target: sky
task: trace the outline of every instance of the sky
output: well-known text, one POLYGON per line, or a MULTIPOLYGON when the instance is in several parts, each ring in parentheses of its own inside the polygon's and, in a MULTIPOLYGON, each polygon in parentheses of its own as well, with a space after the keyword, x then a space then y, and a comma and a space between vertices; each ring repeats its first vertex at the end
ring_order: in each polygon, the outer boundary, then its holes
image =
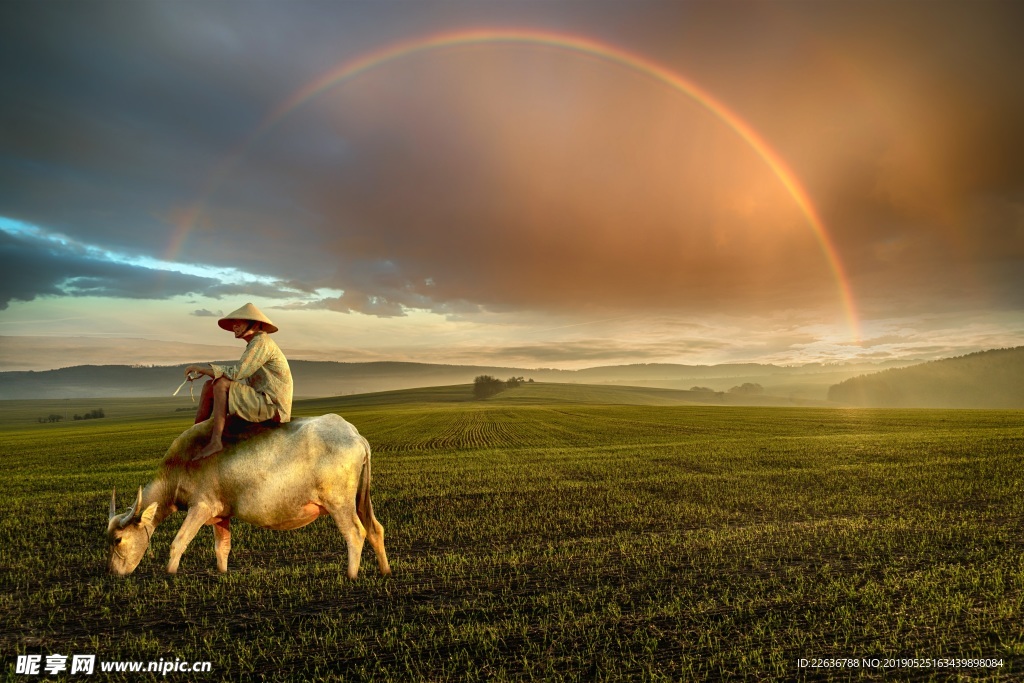
MULTIPOLYGON (((1024 323, 1024 46, 1018 38, 1024 7, 1016 2, 513 2, 157 1, 14 1, 0 4, 0 340, 11 337, 110 340, 109 363, 134 362, 131 339, 184 344, 237 345, 215 320, 251 301, 281 328, 274 338, 293 357, 572 368, 624 363, 825 362, 930 359, 1020 344, 1024 323)), ((17 360, 0 353, 7 369, 31 365, 32 339, 17 360)))

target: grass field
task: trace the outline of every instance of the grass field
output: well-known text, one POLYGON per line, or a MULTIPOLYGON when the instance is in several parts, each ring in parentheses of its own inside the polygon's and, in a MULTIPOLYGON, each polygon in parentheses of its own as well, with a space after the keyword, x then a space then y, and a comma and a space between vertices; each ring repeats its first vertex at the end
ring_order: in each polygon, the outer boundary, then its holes
MULTIPOLYGON (((472 402, 468 386, 308 401, 295 404, 296 417, 336 411, 358 427, 374 447, 374 508, 384 527, 394 577, 381 578, 368 546, 359 580, 347 581, 343 540, 329 518, 289 533, 235 525, 229 574, 216 573, 211 534, 205 529, 190 546, 177 576, 164 574, 169 543, 184 515, 171 516, 154 534, 155 559, 145 558, 133 576, 118 579, 105 574, 104 533, 111 486, 127 494, 148 481, 171 439, 191 423, 187 400, 81 401, 70 413, 104 407, 106 419, 39 425, 36 418, 67 407, 61 402, 0 403, 0 581, 0 644, 7 679, 36 680, 14 674, 15 654, 96 654, 98 660, 210 660, 213 674, 167 676, 179 680, 620 680, 861 678, 1024 679, 1024 413, 1017 411, 894 411, 688 405, 658 390, 535 384, 472 402), (1003 662, 999 668, 883 668, 887 659, 992 658, 1003 662), (840 670, 797 668, 799 658, 879 658, 879 668, 840 670)), ((160 679, 158 674, 123 674, 123 680, 160 679)))

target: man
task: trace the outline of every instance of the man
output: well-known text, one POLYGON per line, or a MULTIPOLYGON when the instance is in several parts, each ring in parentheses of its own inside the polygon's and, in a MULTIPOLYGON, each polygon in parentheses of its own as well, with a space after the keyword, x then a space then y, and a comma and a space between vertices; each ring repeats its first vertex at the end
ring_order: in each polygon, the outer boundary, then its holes
POLYGON ((205 366, 189 365, 185 370, 186 378, 194 373, 211 377, 204 386, 196 419, 196 423, 212 418, 212 432, 210 442, 194 459, 201 459, 215 454, 223 449, 222 436, 228 415, 234 415, 249 422, 277 421, 282 423, 289 422, 293 391, 293 383, 288 362, 278 346, 269 336, 279 329, 250 302, 217 322, 221 328, 233 332, 236 338, 246 341, 247 345, 237 365, 229 366, 210 364, 205 366))

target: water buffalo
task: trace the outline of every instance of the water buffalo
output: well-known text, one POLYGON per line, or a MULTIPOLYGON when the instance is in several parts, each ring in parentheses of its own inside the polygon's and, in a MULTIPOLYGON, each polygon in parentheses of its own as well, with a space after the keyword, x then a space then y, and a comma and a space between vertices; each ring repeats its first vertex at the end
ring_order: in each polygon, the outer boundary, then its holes
POLYGON ((370 495, 370 446, 354 426, 335 414, 295 420, 272 428, 254 426, 234 444, 227 443, 223 452, 195 462, 192 458, 210 438, 211 421, 198 423, 177 437, 168 450, 155 478, 143 490, 141 486, 134 504, 124 515, 116 514, 116 491, 111 500, 107 533, 110 573, 126 575, 135 569, 149 545, 153 530, 175 510, 189 511, 171 545, 167 572, 176 573, 182 553, 203 525, 213 526, 218 571, 225 572, 230 548, 230 520, 234 518, 269 529, 286 530, 304 526, 323 514, 330 514, 343 535, 348 549, 348 578, 357 578, 364 538, 370 542, 382 574, 390 574, 381 525, 374 516, 370 495))

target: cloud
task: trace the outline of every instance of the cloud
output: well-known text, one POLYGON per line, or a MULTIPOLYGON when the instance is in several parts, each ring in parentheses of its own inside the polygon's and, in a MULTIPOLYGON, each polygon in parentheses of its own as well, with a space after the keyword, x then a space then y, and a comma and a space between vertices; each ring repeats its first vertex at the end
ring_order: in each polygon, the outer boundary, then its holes
POLYGON ((224 315, 222 311, 213 312, 207 309, 198 309, 191 312, 190 315, 201 317, 209 317, 220 318, 224 315))
POLYGON ((719 351, 729 348, 730 344, 711 340, 688 340, 679 342, 663 343, 636 342, 607 340, 577 340, 579 341, 551 342, 499 347, 488 349, 484 355, 498 360, 549 363, 596 361, 619 361, 630 358, 640 360, 675 358, 688 354, 709 351, 719 351))
POLYGON ((744 316, 794 308, 835 311, 840 290, 816 235, 770 167, 739 135, 687 96, 622 66, 550 47, 464 46, 394 61, 317 96, 246 147, 247 138, 288 95, 337 64, 401 39, 472 25, 554 28, 614 42, 690 77, 728 105, 797 173, 823 217, 863 310, 876 314, 944 307, 949 288, 960 288, 965 310, 984 302, 1013 307, 1024 290, 1024 245, 1019 190, 1024 173, 1024 94, 1018 82, 1024 59, 1016 33, 1021 11, 1014 3, 808 4, 781 12, 752 3, 744 13, 714 7, 652 6, 650 16, 629 16, 614 4, 426 4, 417 8, 325 3, 222 3, 199 10, 187 3, 104 3, 44 4, 0 9, 5 98, 0 127, 12 133, 0 141, 0 203, 7 213, 113 251, 226 266, 267 276, 259 282, 238 282, 106 262, 52 247, 4 251, 4 259, 24 257, 36 270, 0 279, 0 305, 44 295, 162 297, 183 293, 288 300, 284 307, 403 318, 414 308, 460 316, 482 310, 502 313, 668 311, 685 317, 723 312, 744 316), (194 230, 180 231, 181 215, 201 203, 194 230))
POLYGON ((295 303, 279 307, 291 310, 329 310, 344 313, 350 313, 357 312, 384 318, 391 317, 404 317, 407 309, 399 302, 394 301, 382 296, 369 295, 354 290, 350 290, 338 297, 331 297, 308 303, 295 303))
POLYGON ((265 282, 221 283, 209 287, 202 292, 207 296, 218 299, 228 296, 236 296, 245 295, 253 297, 274 299, 289 298, 301 293, 293 290, 285 283, 278 281, 265 282))

